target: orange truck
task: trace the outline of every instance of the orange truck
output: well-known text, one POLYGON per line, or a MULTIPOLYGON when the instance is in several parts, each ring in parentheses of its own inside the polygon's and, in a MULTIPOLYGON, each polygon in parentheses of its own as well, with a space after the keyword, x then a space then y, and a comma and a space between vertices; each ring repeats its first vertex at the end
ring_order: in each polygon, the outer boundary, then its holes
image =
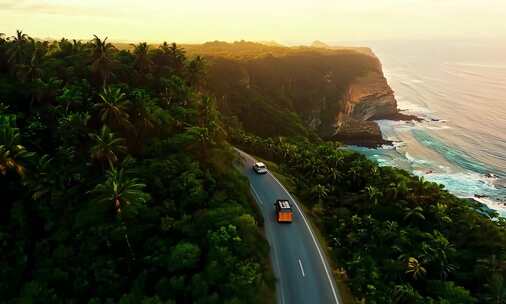
POLYGON ((288 200, 276 200, 275 206, 276 212, 276 219, 278 223, 291 223, 293 219, 293 213, 292 208, 288 200))

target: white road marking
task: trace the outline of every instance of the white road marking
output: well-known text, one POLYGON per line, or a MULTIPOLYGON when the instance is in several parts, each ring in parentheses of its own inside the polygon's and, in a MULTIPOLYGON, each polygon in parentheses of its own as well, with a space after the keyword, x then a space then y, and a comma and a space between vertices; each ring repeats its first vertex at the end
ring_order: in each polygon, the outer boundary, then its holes
POLYGON ((262 205, 263 207, 263 203, 261 199, 260 198, 260 197, 254 188, 251 184, 250 182, 250 187, 252 190, 257 199, 261 206, 262 205))
POLYGON ((305 278, 305 274, 301 260, 299 258, 298 262, 302 273, 303 278, 304 276, 305 278))
MULTIPOLYGON (((297 209, 301 215, 306 226, 312 238, 313 242, 316 247, 321 260, 325 270, 333 295, 335 302, 339 304, 340 302, 337 296, 333 281, 331 278, 330 273, 328 269, 327 264, 324 259, 320 248, 312 231, 304 214, 298 205, 296 201, 290 193, 281 183, 274 175, 269 172, 268 173, 280 186, 288 195, 293 202, 297 209)), ((254 158, 248 154, 236 148, 235 148, 239 153, 254 161, 254 158)))

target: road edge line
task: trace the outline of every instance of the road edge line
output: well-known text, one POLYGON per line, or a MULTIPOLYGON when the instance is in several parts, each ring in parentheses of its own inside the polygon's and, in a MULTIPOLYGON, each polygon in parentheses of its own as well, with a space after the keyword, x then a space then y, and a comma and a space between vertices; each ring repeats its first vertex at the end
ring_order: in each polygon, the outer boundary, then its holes
POLYGON ((295 199, 290 193, 274 175, 269 172, 269 173, 280 186, 287 192, 289 196, 292 200, 303 218, 305 224, 309 231, 313 241, 316 247, 322 262, 328 279, 331 287, 334 298, 337 304, 341 304, 341 303, 338 297, 335 289, 334 282, 329 272, 327 263, 321 251, 320 247, 308 222, 303 212, 295 199))
MULTIPOLYGON (((334 298, 337 304, 342 304, 337 295, 336 287, 334 286, 335 282, 330 275, 330 274, 326 260, 324 258, 319 245, 309 224, 303 212, 299 206, 296 200, 278 179, 268 170, 268 174, 277 182, 293 201, 297 209, 301 215, 305 224, 309 231, 313 241, 317 249, 319 255, 324 267, 334 298)), ((255 158, 245 152, 241 150, 236 148, 240 153, 242 153, 255 162, 255 158)))
MULTIPOLYGON (((274 241, 270 242, 268 242, 271 247, 272 247, 272 254, 271 258, 273 265, 273 267, 277 268, 277 270, 278 276, 281 272, 278 259, 278 251, 274 241)), ((260 204, 259 208, 263 210, 263 205, 262 200, 254 188, 252 184, 248 181, 249 186, 253 193, 252 193, 254 197, 260 204)), ((280 289, 276 291, 279 292, 279 299, 281 303, 281 304, 285 304, 284 296, 283 291, 283 287, 280 278, 276 278, 279 284, 280 289)), ((269 235, 271 234, 267 233, 266 234, 267 241, 269 241, 269 235)), ((267 231, 268 229, 268 225, 264 225, 264 229, 267 231)), ((262 215, 263 217, 263 213, 261 210, 262 215)))

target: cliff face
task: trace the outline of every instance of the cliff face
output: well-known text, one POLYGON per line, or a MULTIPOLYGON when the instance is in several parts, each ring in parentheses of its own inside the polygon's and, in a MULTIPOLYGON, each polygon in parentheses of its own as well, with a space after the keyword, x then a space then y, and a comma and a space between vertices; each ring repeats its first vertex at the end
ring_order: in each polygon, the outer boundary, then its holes
POLYGON ((397 103, 393 92, 379 67, 366 73, 366 74, 353 79, 346 87, 341 97, 337 100, 327 100, 323 97, 320 103, 315 103, 314 108, 309 112, 303 114, 306 124, 324 138, 331 138, 349 144, 374 147, 390 143, 387 141, 383 140, 379 125, 373 120, 384 119, 409 119, 410 117, 400 114, 397 108, 397 103))
POLYGON ((371 72, 366 75, 358 78, 350 84, 344 97, 344 108, 343 113, 354 119, 361 120, 370 120, 390 117, 398 112, 397 107, 397 103, 395 99, 393 91, 389 86, 386 80, 382 74, 378 72, 371 72))
POLYGON ((350 84, 342 101, 343 105, 342 110, 337 113, 335 123, 334 132, 331 137, 344 143, 369 146, 375 146, 389 143, 383 139, 378 124, 371 120, 393 118, 399 115, 396 101, 393 90, 391 89, 382 73, 378 71, 374 71, 356 79, 350 84))
POLYGON ((208 88, 217 98, 219 109, 225 117, 237 118, 246 130, 261 136, 318 136, 328 139, 335 139, 345 143, 372 146, 384 144, 379 127, 373 120, 385 118, 402 118, 397 109, 397 104, 394 95, 383 74, 380 62, 369 48, 290 48, 278 47, 274 48, 250 43, 212 43, 199 47, 193 46, 192 52, 205 54, 210 63, 209 67, 208 88))

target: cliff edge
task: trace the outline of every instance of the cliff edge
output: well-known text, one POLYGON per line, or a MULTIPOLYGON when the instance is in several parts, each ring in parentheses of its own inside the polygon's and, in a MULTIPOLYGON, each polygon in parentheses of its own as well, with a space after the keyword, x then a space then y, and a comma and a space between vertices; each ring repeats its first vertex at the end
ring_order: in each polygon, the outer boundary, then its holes
POLYGON ((330 137, 347 144, 366 146, 376 146, 389 143, 383 139, 379 126, 372 120, 385 119, 398 115, 397 102, 392 91, 381 71, 373 71, 354 80, 348 87, 344 96, 342 111, 337 112, 334 132, 330 137))
POLYGON ((335 132, 330 136, 339 141, 349 144, 373 147, 391 143, 383 139, 379 126, 374 120, 386 119, 395 120, 418 120, 417 117, 400 113, 398 109, 394 93, 383 74, 382 70, 378 69, 356 79, 349 85, 343 100, 343 106, 342 110, 336 114, 335 132))
POLYGON ((201 45, 188 46, 188 53, 204 55, 209 62, 207 89, 217 97, 218 107, 224 116, 237 120, 246 131, 265 137, 282 136, 294 136, 317 137, 336 140, 349 144, 376 146, 389 143, 383 139, 379 126, 374 120, 383 119, 414 119, 399 113, 393 91, 388 84, 383 74, 380 61, 369 48, 338 48, 269 46, 250 42, 227 43, 223 42, 214 42, 201 45))

